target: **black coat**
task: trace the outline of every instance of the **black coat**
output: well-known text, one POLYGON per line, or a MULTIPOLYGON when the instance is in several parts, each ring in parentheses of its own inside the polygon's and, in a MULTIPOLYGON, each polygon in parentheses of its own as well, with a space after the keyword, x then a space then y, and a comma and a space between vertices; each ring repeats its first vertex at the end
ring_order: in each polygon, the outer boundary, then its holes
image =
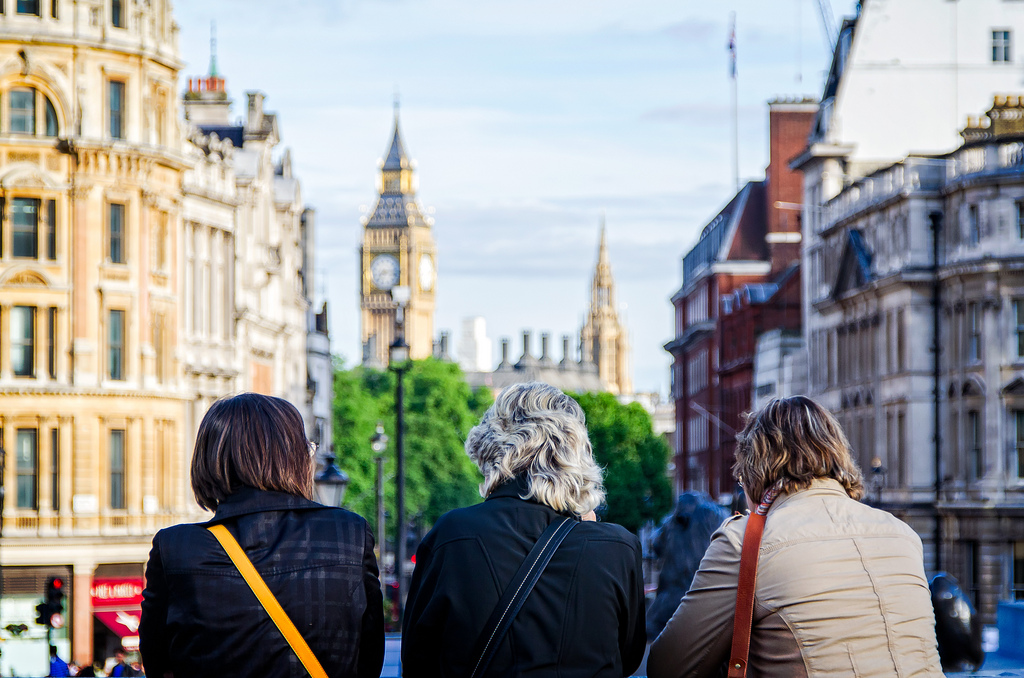
POLYGON ((155 537, 147 568, 140 629, 141 651, 147 674, 158 678, 171 671, 178 678, 238 676, 302 677, 309 675, 207 526, 216 523, 226 524, 331 678, 380 675, 384 650, 382 597, 372 535, 364 519, 346 510, 326 507, 293 495, 244 488, 220 504, 213 519, 207 523, 177 525, 160 531, 155 537))
MULTIPOLYGON (((581 522, 562 542, 496 653, 487 676, 577 676, 619 678, 632 674, 641 662, 646 646, 644 597, 640 543, 636 536, 614 523, 581 522)), ((556 511, 535 501, 519 499, 526 491, 525 478, 519 478, 494 490, 484 503, 446 513, 423 539, 417 551, 415 569, 406 606, 402 648, 403 675, 409 678, 421 676, 470 676, 474 644, 507 585, 548 524, 561 517, 556 511)))

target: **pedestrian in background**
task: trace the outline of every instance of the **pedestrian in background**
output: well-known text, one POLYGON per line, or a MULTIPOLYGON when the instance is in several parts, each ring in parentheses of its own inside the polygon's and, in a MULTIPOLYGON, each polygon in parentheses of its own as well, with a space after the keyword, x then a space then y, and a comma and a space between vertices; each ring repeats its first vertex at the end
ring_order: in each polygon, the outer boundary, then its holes
POLYGON ((214 402, 199 427, 191 469, 191 483, 199 506, 216 512, 210 522, 174 526, 157 532, 147 567, 140 628, 141 651, 146 672, 156 678, 221 678, 225 676, 258 676, 291 677, 329 675, 333 678, 380 675, 384 653, 382 597, 372 534, 364 519, 346 510, 313 502, 314 447, 307 441, 301 416, 294 406, 281 399, 248 393, 214 402), (263 603, 253 591, 263 590, 263 603))
POLYGON ((604 501, 601 470, 594 461, 582 409, 575 401, 550 385, 533 383, 508 386, 467 437, 466 452, 483 473, 483 503, 449 512, 440 518, 418 547, 403 628, 402 659, 404 676, 587 676, 616 678, 631 675, 641 663, 646 643, 641 547, 637 537, 618 525, 582 520, 604 501), (542 535, 563 534, 557 530, 567 531, 517 613, 510 610, 511 626, 505 634, 493 635, 489 622, 542 535), (481 657, 492 652, 489 672, 481 657))
POLYGON ((825 409, 805 396, 773 400, 749 419, 738 439, 734 475, 743 487, 753 515, 734 517, 716 532, 690 588, 669 623, 651 647, 647 668, 650 678, 717 677, 728 658, 732 676, 741 674, 748 666, 750 675, 767 677, 836 676, 900 676, 906 678, 941 678, 929 589, 924 575, 922 541, 907 524, 885 512, 862 504, 863 480, 838 421, 825 409), (756 566, 752 601, 752 626, 737 622, 736 636, 749 632, 749 657, 742 657, 742 647, 730 652, 734 636, 734 615, 743 620, 736 602, 742 557, 756 566), (764 529, 755 561, 743 549, 746 538, 756 539, 756 531, 747 527, 761 521, 764 529))
POLYGON ((50 660, 50 666, 48 676, 55 677, 66 677, 71 675, 68 664, 60 658, 56 647, 52 645, 49 646, 50 660))

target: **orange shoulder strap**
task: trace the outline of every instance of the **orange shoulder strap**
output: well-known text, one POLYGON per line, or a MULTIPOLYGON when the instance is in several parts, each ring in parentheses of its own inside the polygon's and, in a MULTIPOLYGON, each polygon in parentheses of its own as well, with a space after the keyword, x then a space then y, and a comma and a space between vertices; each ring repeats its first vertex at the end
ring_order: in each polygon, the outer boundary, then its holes
POLYGON ((234 537, 224 525, 217 524, 206 528, 214 535, 282 634, 312 678, 328 678, 326 673, 308 645, 268 587, 234 537))
POLYGON ((759 551, 767 512, 779 492, 780 485, 776 485, 767 491, 759 506, 748 517, 742 545, 731 651, 728 669, 728 678, 745 678, 748 660, 750 639, 752 630, 754 599, 759 551))

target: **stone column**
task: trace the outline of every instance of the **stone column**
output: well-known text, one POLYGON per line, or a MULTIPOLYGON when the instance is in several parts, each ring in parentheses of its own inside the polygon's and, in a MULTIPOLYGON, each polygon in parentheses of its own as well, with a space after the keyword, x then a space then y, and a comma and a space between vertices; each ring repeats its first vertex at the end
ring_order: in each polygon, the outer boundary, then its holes
POLYGON ((81 665, 91 665, 93 658, 93 619, 91 595, 91 587, 95 565, 91 563, 87 564, 75 563, 73 567, 73 576, 71 611, 71 630, 72 656, 75 662, 81 665))
POLYGON ((11 320, 11 304, 4 304, 0 306, 0 357, 0 379, 9 380, 13 378, 11 359, 11 344, 10 340, 11 334, 10 324, 11 320))
POLYGON ((73 468, 72 461, 73 457, 74 429, 75 421, 74 417, 60 417, 60 440, 61 450, 59 474, 60 494, 60 505, 59 509, 60 521, 59 526, 61 535, 71 533, 73 525, 72 518, 73 468))

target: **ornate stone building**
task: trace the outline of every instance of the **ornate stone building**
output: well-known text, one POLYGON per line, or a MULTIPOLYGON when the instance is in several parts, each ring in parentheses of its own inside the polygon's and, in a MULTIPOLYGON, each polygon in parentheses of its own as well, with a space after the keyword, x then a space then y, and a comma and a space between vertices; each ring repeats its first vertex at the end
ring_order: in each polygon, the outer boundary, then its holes
POLYGON ((626 328, 620 320, 615 304, 615 290, 606 238, 606 227, 602 221, 597 263, 591 286, 591 301, 586 320, 580 332, 582 363, 595 363, 603 389, 616 395, 633 393, 629 340, 626 328))
POLYGON ((177 31, 168 1, 75 3, 60 0, 19 0, 0 3, 0 445, 5 452, 0 615, 6 624, 26 623, 29 631, 16 635, 3 628, 0 672, 40 676, 47 670, 44 629, 32 622, 48 575, 66 577, 68 626, 53 635, 60 654, 84 662, 137 642, 138 593, 153 534, 159 528, 200 516, 189 489, 189 465, 195 429, 212 399, 237 391, 256 390, 285 397, 302 409, 312 437, 319 431, 311 400, 317 391, 330 392, 307 371, 307 347, 321 355, 326 329, 310 308, 313 263, 312 212, 304 208, 287 152, 280 154, 276 116, 262 110, 263 95, 251 92, 243 124, 230 125, 224 81, 215 74, 191 82, 185 100, 192 124, 184 135, 179 113, 177 31))
POLYGON ((0 428, 5 456, 2 527, 3 599, 0 612, 6 622, 27 621, 29 632, 5 639, 0 671, 35 675, 45 671, 45 648, 37 649, 42 628, 32 624, 32 607, 41 598, 45 576, 59 574, 69 581, 70 640, 66 628, 55 633, 60 654, 83 660, 93 657, 94 627, 92 587, 97 580, 125 575, 125 562, 138 578, 156 529, 188 518, 185 400, 187 391, 181 358, 183 345, 178 319, 184 310, 179 288, 182 233, 182 174, 189 164, 181 149, 175 90, 180 63, 171 8, 165 1, 136 6, 118 1, 96 4, 25 0, 5 2, 0 17, 0 202, 3 206, 0 248, 0 428))
POLYGON ((411 359, 420 359, 432 356, 436 276, 436 248, 432 233, 433 220, 424 214, 416 196, 416 183, 414 164, 407 154, 402 141, 396 104, 393 134, 387 154, 382 162, 379 194, 375 207, 364 221, 363 241, 360 249, 361 319, 364 363, 380 367, 388 365, 388 350, 394 338, 397 305, 390 292, 397 287, 407 288, 409 293, 404 322, 405 341, 409 344, 411 359))
POLYGON ((314 213, 303 205, 299 181, 292 173, 290 151, 282 148, 278 116, 265 110, 263 93, 247 92, 244 119, 233 125, 224 79, 212 69, 207 77, 190 79, 183 103, 189 134, 188 152, 194 165, 184 174, 183 229, 184 366, 190 395, 187 414, 188 432, 193 436, 210 402, 230 393, 252 391, 285 398, 303 410, 310 438, 323 437, 324 416, 312 416, 310 406, 317 387, 307 371, 307 332, 317 341, 316 322, 311 308, 314 241, 313 236, 314 213))
POLYGON ((984 124, 965 129, 963 147, 945 156, 911 156, 862 178, 824 205, 818 238, 821 242, 820 272, 812 281, 815 328, 809 335, 810 392, 839 415, 870 486, 870 500, 899 515, 917 530, 925 543, 928 570, 950 570, 969 593, 988 624, 994 622, 996 601, 1009 598, 1024 599, 1024 373, 1024 151, 1024 106, 1018 98, 998 97, 984 124))

